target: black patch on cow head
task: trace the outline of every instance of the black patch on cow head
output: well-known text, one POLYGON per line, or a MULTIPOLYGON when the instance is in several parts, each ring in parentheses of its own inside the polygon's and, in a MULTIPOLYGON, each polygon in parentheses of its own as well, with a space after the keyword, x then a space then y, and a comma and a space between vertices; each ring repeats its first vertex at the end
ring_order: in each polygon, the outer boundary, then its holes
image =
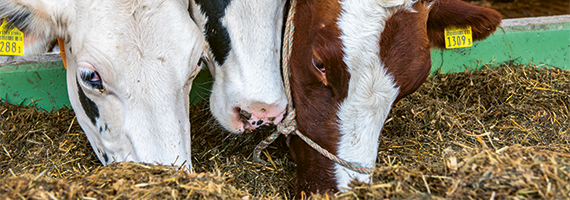
POLYGON ((108 164, 109 159, 107 153, 104 152, 102 155, 102 156, 104 160, 105 164, 108 164))
POLYGON ((104 134, 103 133, 108 131, 108 124, 106 123, 105 122, 104 126, 99 126, 99 130, 100 134, 104 134))
POLYGON ((98 148, 96 148, 99 154, 101 154, 104 160, 104 164, 108 164, 109 158, 106 152, 105 152, 98 148))
POLYGON ((78 82, 76 80, 78 91, 78 95, 81 105, 84 110, 86 114, 94 125, 96 124, 97 118, 99 118, 99 111, 97 105, 90 99, 86 96, 78 82))
POLYGON ((0 24, 5 19, 7 19, 7 29, 9 30, 15 27, 26 34, 30 33, 32 28, 37 28, 32 25, 38 22, 38 20, 34 20, 34 18, 37 18, 38 12, 33 8, 20 2, 10 1, 0 1, 0 24))
POLYGON ((211 50, 214 55, 214 58, 218 65, 222 65, 227 58, 231 49, 231 40, 228 32, 226 28, 222 24, 221 20, 225 15, 225 10, 232 0, 196 0, 195 2, 200 5, 200 9, 203 14, 207 17, 207 21, 203 30, 207 41, 211 50))
POLYGON ((7 7, 0 8, 0 24, 3 20, 3 16, 7 18, 7 27, 5 27, 9 30, 15 27, 24 32, 26 32, 29 25, 32 20, 30 17, 32 14, 28 9, 24 8, 18 8, 17 10, 14 8, 9 6, 5 6, 7 7))
POLYGON ((10 24, 9 26, 15 25, 16 26, 21 27, 18 29, 25 29, 25 27, 22 27, 26 22, 31 14, 32 13, 27 12, 23 11, 25 12, 19 11, 21 12, 18 12, 14 15, 9 18, 8 23, 10 24))

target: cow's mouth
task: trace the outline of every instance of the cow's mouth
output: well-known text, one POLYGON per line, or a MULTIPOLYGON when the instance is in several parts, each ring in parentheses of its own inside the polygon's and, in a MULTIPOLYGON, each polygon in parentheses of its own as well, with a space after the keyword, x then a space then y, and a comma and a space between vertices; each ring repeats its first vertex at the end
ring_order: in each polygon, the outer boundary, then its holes
POLYGON ((270 117, 262 119, 259 118, 247 111, 239 108, 235 108, 237 113, 238 113, 239 119, 243 125, 243 133, 250 133, 256 130, 266 127, 270 127, 275 126, 275 121, 278 117, 270 117))

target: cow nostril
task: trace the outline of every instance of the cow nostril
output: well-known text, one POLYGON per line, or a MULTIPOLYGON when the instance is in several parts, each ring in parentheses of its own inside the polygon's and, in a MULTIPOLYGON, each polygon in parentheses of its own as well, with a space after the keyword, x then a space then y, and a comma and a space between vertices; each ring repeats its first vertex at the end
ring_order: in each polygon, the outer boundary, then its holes
POLYGON ((252 116, 253 115, 245 110, 242 110, 238 108, 239 110, 239 114, 242 119, 247 120, 251 119, 252 116))
POLYGON ((258 125, 258 126, 262 124, 263 122, 263 120, 259 120, 256 125, 258 125))

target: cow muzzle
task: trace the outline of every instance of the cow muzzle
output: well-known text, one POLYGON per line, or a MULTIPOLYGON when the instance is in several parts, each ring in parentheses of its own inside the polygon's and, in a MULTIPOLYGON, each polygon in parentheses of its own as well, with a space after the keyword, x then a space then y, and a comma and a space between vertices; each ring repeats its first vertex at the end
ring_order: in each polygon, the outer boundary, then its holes
POLYGON ((239 129, 240 132, 251 132, 256 129, 262 126, 275 125, 281 122, 283 118, 285 113, 285 109, 280 108, 280 106, 274 105, 264 105, 257 109, 248 109, 248 110, 238 107, 234 108, 243 124, 239 129))

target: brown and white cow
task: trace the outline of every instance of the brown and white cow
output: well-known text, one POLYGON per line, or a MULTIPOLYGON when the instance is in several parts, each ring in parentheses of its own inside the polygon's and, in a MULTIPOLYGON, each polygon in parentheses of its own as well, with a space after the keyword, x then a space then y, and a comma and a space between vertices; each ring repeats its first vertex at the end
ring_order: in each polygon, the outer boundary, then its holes
MULTIPOLYGON (((378 139, 387 116, 394 103, 413 92, 425 81, 431 68, 430 47, 444 47, 444 28, 449 26, 472 27, 473 39, 480 40, 490 35, 501 22, 501 15, 493 10, 474 6, 458 0, 298 0, 294 17, 295 29, 290 64, 292 93, 297 114, 297 129, 327 150, 347 161, 357 163, 365 167, 374 167, 377 156, 378 139)), ((311 148, 298 137, 293 136, 290 141, 290 148, 292 156, 297 165, 297 191, 312 192, 332 192, 346 190, 351 180, 370 181, 370 175, 358 173, 334 163, 311 148)))
POLYGON ((189 105, 189 92, 194 78, 198 72, 197 63, 203 52, 205 41, 198 27, 190 17, 188 10, 188 0, 17 0, 0 0, 0 19, 7 18, 10 23, 25 33, 25 50, 31 53, 43 53, 47 42, 51 42, 57 37, 65 39, 67 66, 67 83, 69 97, 79 123, 84 131, 99 159, 105 165, 114 161, 134 161, 138 162, 183 165, 191 172, 189 105))

